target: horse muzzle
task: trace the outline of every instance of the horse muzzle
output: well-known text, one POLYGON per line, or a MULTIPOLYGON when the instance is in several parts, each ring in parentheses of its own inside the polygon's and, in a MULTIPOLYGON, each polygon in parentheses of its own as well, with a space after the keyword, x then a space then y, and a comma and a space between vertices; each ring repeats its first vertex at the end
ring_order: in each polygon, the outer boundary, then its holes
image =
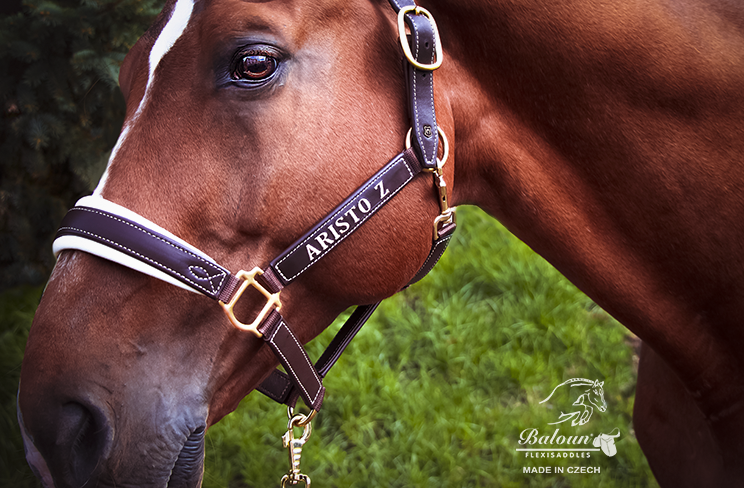
POLYGON ((172 429, 163 429, 155 436, 145 433, 139 438, 135 435, 127 441, 115 438, 115 428, 107 409, 79 402, 68 402, 55 409, 45 410, 45 416, 49 421, 40 424, 36 419, 29 430, 19 403, 18 414, 27 460, 33 471, 45 488, 62 488, 136 486, 158 488, 196 488, 202 485, 204 450, 206 425, 197 426, 188 436, 173 434, 170 439, 162 433, 172 429), (117 450, 117 446, 126 446, 138 454, 135 458, 123 456, 117 450))
POLYGON ((82 486, 94 477, 97 470, 109 456, 113 442, 113 433, 106 415, 102 409, 75 402, 61 404, 46 411, 50 422, 34 422, 34 429, 29 429, 24 420, 19 401, 18 418, 22 433, 27 460, 35 474, 42 482, 46 488, 58 488, 64 486, 82 486))

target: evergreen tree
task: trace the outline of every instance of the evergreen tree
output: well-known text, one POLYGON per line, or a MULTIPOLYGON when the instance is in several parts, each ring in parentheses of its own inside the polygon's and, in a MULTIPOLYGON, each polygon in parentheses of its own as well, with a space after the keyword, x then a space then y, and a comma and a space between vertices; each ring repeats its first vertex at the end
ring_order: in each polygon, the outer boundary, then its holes
POLYGON ((163 0, 22 0, 15 5, 5 6, 0 14, 0 102, 2 109, 0 128, 0 289, 23 283, 42 283, 54 265, 50 247, 53 235, 66 210, 81 196, 92 191, 104 167, 122 125, 125 107, 118 85, 118 71, 123 58, 162 7, 163 0))

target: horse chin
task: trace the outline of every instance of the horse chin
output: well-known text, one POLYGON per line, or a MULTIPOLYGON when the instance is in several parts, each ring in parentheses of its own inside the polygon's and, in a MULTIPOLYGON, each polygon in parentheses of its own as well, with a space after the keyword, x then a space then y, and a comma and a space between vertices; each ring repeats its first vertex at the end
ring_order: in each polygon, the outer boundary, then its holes
POLYGON ((198 488, 201 484, 203 475, 205 444, 205 428, 201 427, 193 432, 186 440, 172 470, 171 475, 166 486, 169 488, 198 488))

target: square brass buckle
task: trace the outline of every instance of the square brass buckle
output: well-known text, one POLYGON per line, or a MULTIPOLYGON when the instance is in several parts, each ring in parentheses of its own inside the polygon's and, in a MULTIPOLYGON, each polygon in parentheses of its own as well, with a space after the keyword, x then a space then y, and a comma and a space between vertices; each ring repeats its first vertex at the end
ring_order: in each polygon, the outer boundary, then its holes
POLYGON ((273 309, 281 310, 281 303, 279 298, 280 292, 275 293, 271 293, 255 280, 255 276, 264 274, 258 266, 249 272, 242 270, 237 273, 236 278, 243 280, 243 282, 235 293, 229 303, 219 302, 228 318, 236 328, 254 333, 258 338, 262 337, 262 334, 256 329, 273 309), (267 302, 261 311, 252 323, 246 324, 237 319, 234 313, 234 307, 244 292, 250 286, 252 286, 266 297, 267 302))

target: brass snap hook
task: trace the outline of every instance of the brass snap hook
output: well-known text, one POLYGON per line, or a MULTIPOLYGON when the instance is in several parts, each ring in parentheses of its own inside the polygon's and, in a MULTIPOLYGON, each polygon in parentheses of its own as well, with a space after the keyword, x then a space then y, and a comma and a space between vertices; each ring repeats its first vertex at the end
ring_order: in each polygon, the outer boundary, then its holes
POLYGON ((288 429, 282 438, 283 446, 289 450, 290 471, 281 478, 281 484, 282 488, 291 485, 293 486, 303 482, 307 488, 311 485, 310 477, 300 472, 300 463, 303 445, 307 442, 312 432, 311 424, 308 418, 315 414, 311 414, 307 416, 301 415, 297 415, 291 418, 288 423, 288 429), (303 434, 299 439, 294 436, 294 427, 303 427, 303 434))

